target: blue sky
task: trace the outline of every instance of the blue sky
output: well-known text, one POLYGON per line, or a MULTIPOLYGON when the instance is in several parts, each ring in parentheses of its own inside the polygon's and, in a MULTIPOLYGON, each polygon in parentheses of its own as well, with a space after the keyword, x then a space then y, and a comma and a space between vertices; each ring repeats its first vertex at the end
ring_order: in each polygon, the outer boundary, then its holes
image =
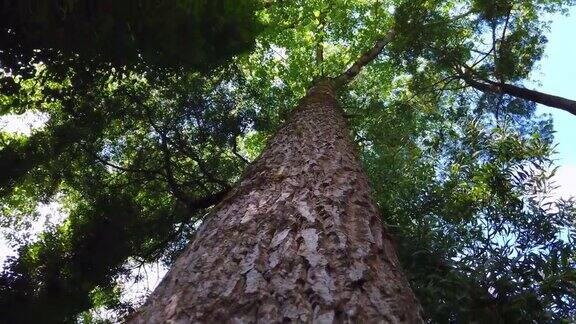
MULTIPOLYGON (((551 30, 548 36, 548 43, 546 47, 545 56, 540 63, 540 70, 534 72, 533 77, 539 84, 535 83, 527 86, 540 91, 576 100, 576 7, 572 7, 568 17, 557 14, 549 17, 552 21, 551 30)), ((544 113, 551 113, 554 120, 555 136, 557 144, 557 163, 560 167, 556 179, 557 184, 561 185, 560 189, 562 196, 576 195, 576 146, 573 142, 576 138, 576 116, 558 109, 550 108, 540 105, 538 111, 544 113)))

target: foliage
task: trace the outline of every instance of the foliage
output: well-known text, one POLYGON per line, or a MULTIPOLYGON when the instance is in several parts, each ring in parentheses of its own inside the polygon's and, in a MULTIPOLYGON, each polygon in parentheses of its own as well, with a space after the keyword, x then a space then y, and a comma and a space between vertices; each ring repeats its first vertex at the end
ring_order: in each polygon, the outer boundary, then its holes
MULTIPOLYGON (((520 125, 507 115, 504 122, 494 123, 495 118, 478 119, 477 114, 470 111, 460 116, 446 116, 439 129, 429 122, 423 133, 425 140, 415 138, 391 153, 376 147, 386 145, 380 140, 399 133, 395 118, 387 118, 394 126, 384 128, 384 136, 371 138, 371 149, 365 151, 365 163, 375 185, 375 193, 388 223, 397 235, 401 257, 412 278, 413 287, 425 307, 427 313, 434 322, 469 321, 523 322, 530 321, 545 322, 574 316, 574 278, 575 274, 573 240, 574 202, 556 201, 550 195, 551 161, 549 157, 552 150, 549 120, 521 121, 530 125, 520 125), (392 170, 402 170, 411 176, 394 175, 373 165, 393 165, 392 170), (557 261, 561 254, 564 259, 562 265, 557 261)), ((397 107, 391 106, 386 114, 401 114, 406 121, 404 106, 397 107)), ((419 129, 409 128, 409 135, 413 135, 419 129)))
POLYGON ((250 1, 148 1, 73 1, 5 1, 0 4, 0 74, 0 111, 4 114, 36 113, 49 117, 45 126, 28 137, 2 132, 0 146, 0 203, 3 224, 10 226, 16 234, 29 226, 35 213, 34 206, 39 202, 58 201, 68 216, 64 223, 48 230, 34 242, 20 241, 19 257, 8 261, 0 283, 3 318, 19 322, 72 322, 78 312, 96 306, 120 306, 114 279, 127 270, 124 265, 129 257, 143 262, 161 257, 171 260, 182 247, 181 239, 203 215, 203 211, 221 199, 245 163, 236 154, 236 137, 243 132, 251 116, 234 110, 234 100, 239 99, 228 86, 238 87, 243 82, 231 68, 213 70, 232 56, 249 49, 261 25, 255 13, 261 4, 250 1))
POLYGON ((0 160, 10 175, 2 186, 2 208, 5 221, 15 224, 30 221, 17 212, 33 202, 49 199, 56 193, 64 197, 69 216, 63 224, 45 233, 35 242, 21 247, 19 258, 11 261, 3 276, 0 301, 4 310, 11 310, 7 317, 32 322, 40 318, 71 321, 77 312, 95 305, 88 294, 95 288, 113 290, 114 278, 122 273, 125 260, 129 257, 145 262, 163 257, 168 263, 181 248, 179 241, 203 215, 202 211, 220 199, 243 168, 245 162, 235 155, 236 137, 243 133, 251 119, 250 112, 234 111, 235 101, 242 98, 227 87, 233 84, 240 88, 242 79, 235 80, 233 69, 223 69, 206 78, 193 74, 173 76, 152 86, 146 79, 138 75, 118 77, 102 76, 107 82, 97 79, 89 86, 90 92, 77 94, 78 87, 71 87, 63 100, 39 96, 38 100, 57 101, 48 112, 52 116, 43 129, 26 138, 13 139, 6 133, 0 160), (173 244, 172 253, 163 251, 173 244))
MULTIPOLYGON (((257 15, 266 24, 250 53, 229 60, 220 68, 200 73, 167 67, 210 67, 229 58, 233 50, 214 48, 191 58, 181 46, 214 46, 214 34, 200 27, 205 41, 182 45, 169 38, 154 47, 164 53, 150 60, 147 44, 130 43, 143 60, 128 56, 116 61, 117 45, 62 47, 59 39, 45 39, 56 51, 26 52, 28 43, 0 55, 3 64, 22 56, 45 64, 27 65, 27 73, 5 75, 0 96, 0 113, 7 114, 34 111, 50 116, 46 125, 29 136, 3 133, 0 138, 0 168, 10 171, 0 174, 2 221, 16 230, 32 220, 35 204, 58 199, 68 216, 66 220, 20 248, 19 256, 8 262, 0 281, 0 308, 14 313, 73 322, 77 313, 100 305, 130 312, 131 305, 122 304, 114 279, 127 270, 127 260, 173 262, 211 206, 217 203, 240 177, 248 158, 256 157, 315 79, 337 76, 390 29, 396 30, 392 43, 339 95, 385 222, 396 237, 401 261, 430 322, 556 322, 576 320, 576 201, 553 198, 553 131, 550 117, 535 115, 535 104, 500 93, 479 93, 467 87, 465 77, 518 84, 527 78, 544 51, 546 25, 540 15, 564 10, 572 1, 394 1, 302 0, 271 2, 257 15), (66 62, 70 52, 89 62, 86 69, 66 62), (178 58, 167 47, 177 46, 178 58), (102 69, 103 61, 115 69, 102 69)), ((251 19, 237 12, 232 20, 238 30, 254 31, 251 19)), ((203 2, 187 2, 209 6, 177 14, 182 15, 214 9, 203 2)), ((72 17, 84 14, 71 8, 72 17)), ((158 12, 159 19, 173 11, 158 12)), ((24 25, 31 21, 10 19, 24 25)), ((77 9, 81 1, 71 1, 77 9)), ((217 1, 214 8, 228 2, 217 1)))
POLYGON ((72 64, 78 66, 109 67, 140 66, 141 70, 156 68, 208 70, 216 65, 221 64, 230 56, 248 49, 260 27, 254 13, 260 3, 253 1, 239 1, 225 0, 205 1, 201 0, 167 1, 136 0, 122 1, 69 0, 57 1, 21 0, 17 1, 3 1, 0 6, 0 61, 3 69, 26 74, 33 72, 29 62, 43 63, 54 69, 61 69, 72 64))

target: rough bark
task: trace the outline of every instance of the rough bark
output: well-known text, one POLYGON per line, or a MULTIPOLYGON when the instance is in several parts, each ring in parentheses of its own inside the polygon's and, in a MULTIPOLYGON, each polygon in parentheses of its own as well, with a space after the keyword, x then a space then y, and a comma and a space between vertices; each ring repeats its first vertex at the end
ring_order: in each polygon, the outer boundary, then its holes
POLYGON ((360 165, 341 110, 336 101, 333 80, 322 80, 302 99, 291 118, 270 143, 259 159, 247 171, 244 178, 197 231, 196 236, 143 307, 130 319, 130 323, 247 322, 279 322, 286 321, 327 323, 340 322, 422 323, 419 306, 403 274, 392 242, 371 199, 369 183, 360 165))
POLYGON ((576 101, 557 96, 544 93, 520 87, 510 84, 493 82, 491 81, 481 82, 465 76, 464 81, 470 86, 483 92, 501 93, 511 95, 511 96, 537 103, 551 107, 561 109, 570 113, 576 116, 576 101))

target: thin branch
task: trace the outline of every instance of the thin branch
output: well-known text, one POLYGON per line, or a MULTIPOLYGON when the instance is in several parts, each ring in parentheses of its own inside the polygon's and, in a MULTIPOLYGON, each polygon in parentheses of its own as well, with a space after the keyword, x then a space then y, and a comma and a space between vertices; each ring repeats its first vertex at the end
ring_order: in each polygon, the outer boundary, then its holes
POLYGON ((99 156, 99 155, 86 148, 84 148, 84 150, 100 163, 110 167, 124 172, 149 174, 160 175, 162 174, 157 170, 152 170, 138 169, 123 167, 112 163, 99 156))
POLYGON ((246 164, 250 164, 250 161, 240 154, 238 151, 236 137, 233 141, 232 151, 235 156, 237 157, 246 164))
MULTIPOLYGON (((316 43, 316 51, 315 55, 316 57, 316 64, 322 67, 321 63, 322 64, 324 60, 324 47, 323 42, 324 38, 323 35, 326 25, 325 27, 326 17, 326 13, 327 12, 323 11, 318 18, 319 23, 318 24, 317 34, 318 36, 316 43)), ((323 75, 323 71, 320 71, 320 74, 323 75)))
POLYGON ((218 178, 211 172, 210 172, 209 168, 201 157, 195 152, 190 148, 186 146, 184 141, 180 133, 176 130, 175 135, 176 133, 176 141, 175 143, 180 150, 189 157, 197 163, 200 170, 208 179, 211 182, 218 184, 224 188, 230 188, 230 185, 225 181, 218 178))
POLYGON ((470 50, 470 51, 480 54, 485 55, 489 55, 490 53, 491 52, 487 52, 481 51, 473 48, 471 49, 470 50))

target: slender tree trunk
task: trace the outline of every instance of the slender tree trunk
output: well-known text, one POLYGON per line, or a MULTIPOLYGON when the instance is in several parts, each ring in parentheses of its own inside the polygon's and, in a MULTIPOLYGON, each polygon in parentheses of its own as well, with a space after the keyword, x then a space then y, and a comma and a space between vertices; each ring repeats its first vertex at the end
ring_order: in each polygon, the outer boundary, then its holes
POLYGON ((422 323, 419 306, 402 272, 393 244, 382 223, 370 195, 370 187, 348 135, 346 123, 335 98, 335 81, 323 79, 301 100, 292 117, 269 144, 261 156, 247 171, 243 180, 217 208, 213 215, 203 223, 190 245, 177 261, 147 302, 129 321, 135 323, 237 322, 241 323, 295 321, 327 323, 338 322, 422 323))

